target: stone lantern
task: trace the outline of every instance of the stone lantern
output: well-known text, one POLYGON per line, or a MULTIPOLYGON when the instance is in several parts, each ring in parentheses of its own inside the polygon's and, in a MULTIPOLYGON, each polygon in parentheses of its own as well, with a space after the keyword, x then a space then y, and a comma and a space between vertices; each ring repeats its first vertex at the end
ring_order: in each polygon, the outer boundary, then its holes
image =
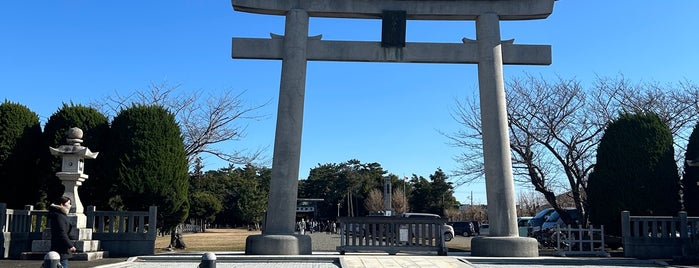
MULTIPOLYGON (((92 228, 86 228, 87 219, 84 213, 84 209, 78 194, 78 187, 89 177, 84 173, 84 159, 96 159, 98 152, 91 152, 87 147, 81 146, 83 134, 83 132, 80 128, 74 127, 67 130, 67 144, 55 148, 49 147, 51 154, 62 158, 62 165, 61 170, 55 174, 61 181, 65 188, 63 195, 71 198, 73 204, 68 214, 68 220, 76 226, 73 230, 71 235, 77 239, 74 243, 77 250, 73 259, 80 260, 92 260, 101 259, 106 253, 100 250, 100 240, 92 240, 92 228)), ((42 240, 32 240, 31 252, 24 252, 22 258, 32 258, 32 257, 23 257, 36 254, 42 256, 50 250, 51 240, 51 235, 50 228, 46 228, 42 234, 42 240)))
POLYGON ((65 188, 63 195, 71 198, 73 205, 69 213, 76 215, 76 226, 79 228, 86 228, 86 218, 84 214, 84 209, 78 194, 78 188, 89 176, 84 173, 84 159, 96 159, 98 152, 91 152, 88 147, 81 146, 83 134, 83 132, 80 128, 74 127, 67 131, 66 145, 62 145, 57 148, 49 147, 51 154, 62 158, 62 165, 61 170, 55 174, 61 181, 65 188))

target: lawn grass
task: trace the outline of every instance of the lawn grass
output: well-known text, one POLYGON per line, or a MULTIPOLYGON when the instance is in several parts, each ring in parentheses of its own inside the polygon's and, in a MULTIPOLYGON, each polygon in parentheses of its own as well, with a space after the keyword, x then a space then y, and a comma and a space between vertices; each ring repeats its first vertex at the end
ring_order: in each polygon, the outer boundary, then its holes
POLYGON ((155 243, 155 254, 164 253, 181 252, 179 253, 196 252, 223 251, 245 251, 246 238, 250 235, 260 234, 260 231, 249 231, 246 229, 207 229, 206 232, 192 233, 186 233, 182 234, 183 240, 186 246, 186 249, 176 249, 173 251, 168 250, 167 247, 170 241, 170 236, 157 237, 155 243))

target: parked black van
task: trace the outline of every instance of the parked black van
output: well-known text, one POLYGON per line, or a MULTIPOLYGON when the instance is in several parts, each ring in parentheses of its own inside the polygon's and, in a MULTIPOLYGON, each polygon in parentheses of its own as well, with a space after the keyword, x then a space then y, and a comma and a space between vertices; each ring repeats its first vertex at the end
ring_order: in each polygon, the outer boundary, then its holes
POLYGON ((460 234, 466 237, 473 236, 475 232, 475 229, 471 221, 468 222, 448 222, 447 224, 452 226, 454 229, 455 234, 460 234))

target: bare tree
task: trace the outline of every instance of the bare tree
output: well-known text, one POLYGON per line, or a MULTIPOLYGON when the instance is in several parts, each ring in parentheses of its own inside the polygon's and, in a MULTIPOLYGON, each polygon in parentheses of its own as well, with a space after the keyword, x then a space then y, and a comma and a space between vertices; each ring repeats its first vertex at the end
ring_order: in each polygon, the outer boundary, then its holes
POLYGON ((470 220, 481 222, 487 222, 487 212, 484 206, 482 205, 468 205, 464 210, 465 219, 470 220))
MULTIPOLYGON (((623 112, 634 113, 652 112, 658 115, 669 127, 674 137, 675 159, 678 163, 678 167, 683 168, 684 150, 692 130, 698 120, 699 102, 699 85, 687 80, 674 83, 667 83, 663 84, 654 81, 643 83, 633 83, 621 76, 614 78, 598 77, 595 87, 606 94, 599 96, 607 98, 606 101, 623 112)), ((610 115, 609 118, 617 115, 610 115)))
POLYGON ((541 196, 541 195, 536 192, 532 191, 524 191, 519 194, 517 202, 517 215, 522 216, 533 216, 545 206, 548 204, 541 196))
POLYGON ((467 219, 464 212, 458 209, 454 208, 448 208, 444 210, 444 216, 451 222, 455 222, 466 221, 467 219))
MULTIPOLYGON (((587 102, 587 94, 576 81, 559 79, 555 84, 531 76, 509 82, 507 94, 509 127, 513 166, 513 175, 519 183, 530 183, 536 191, 540 192, 552 207, 560 209, 556 201, 556 190, 568 188, 577 198, 577 207, 583 212, 583 202, 579 194, 585 187, 585 179, 593 167, 594 151, 607 119, 588 115, 592 104, 587 102), (561 183, 568 181, 567 186, 561 183)), ((460 171, 461 175, 471 175, 459 183, 465 183, 482 177, 482 148, 480 128, 480 113, 475 98, 466 103, 458 103, 457 115, 460 123, 467 127, 450 138, 457 144, 468 148, 458 160, 463 165, 460 171)))
POLYGON ((365 199, 364 204, 366 210, 370 212, 368 213, 383 211, 384 209, 383 200, 383 196, 380 190, 376 189, 372 189, 369 193, 367 198, 365 199))
POLYGON ((401 189, 394 189, 391 200, 392 213, 395 214, 399 214, 407 212, 409 210, 408 205, 408 201, 405 195, 405 192, 401 189))
POLYGON ((229 90, 225 91, 222 95, 210 95, 204 98, 202 91, 193 91, 187 94, 175 94, 180 85, 171 86, 164 82, 159 84, 154 83, 150 84, 147 90, 137 91, 129 95, 123 96, 117 92, 114 96, 109 96, 103 101, 93 102, 92 106, 98 108, 111 118, 121 110, 133 105, 160 105, 167 109, 174 114, 182 130, 186 152, 190 166, 194 165, 194 160, 204 154, 209 154, 232 164, 246 164, 254 161, 263 162, 268 161, 260 159, 261 154, 266 148, 261 148, 254 151, 238 150, 231 152, 213 147, 223 142, 240 140, 245 137, 246 127, 241 124, 241 120, 260 120, 266 117, 252 113, 265 106, 268 102, 261 105, 247 106, 243 103, 242 94, 235 94, 229 90))
MULTIPOLYGON (((568 193, 586 222, 587 216, 583 207, 588 176, 594 167, 596 149, 607 123, 623 111, 652 111, 658 113, 678 135, 685 129, 693 127, 691 123, 697 121, 697 86, 688 82, 680 83, 678 87, 662 87, 656 84, 646 84, 632 85, 622 77, 612 78, 598 78, 593 90, 585 90, 578 81, 559 79, 551 84, 542 78, 528 76, 523 79, 514 79, 507 84, 508 119, 514 178, 519 183, 528 184, 543 195, 547 202, 555 209, 560 211, 562 207, 557 198, 557 193, 568 193)), ((456 133, 446 135, 454 146, 463 148, 462 153, 455 158, 461 165, 455 176, 461 177, 456 186, 483 179, 483 167, 480 114, 476 97, 458 103, 453 116, 464 128, 456 133)))

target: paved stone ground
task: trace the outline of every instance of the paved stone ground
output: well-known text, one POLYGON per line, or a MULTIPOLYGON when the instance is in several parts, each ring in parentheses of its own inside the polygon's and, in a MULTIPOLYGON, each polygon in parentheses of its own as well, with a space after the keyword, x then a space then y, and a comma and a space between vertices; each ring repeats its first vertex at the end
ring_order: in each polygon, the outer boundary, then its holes
MULTIPOLYGON (((103 265, 112 264, 126 261, 128 258, 108 258, 104 259, 91 261, 69 261, 69 268, 89 268, 98 266, 103 265)), ((0 267, 5 268, 40 268, 44 261, 40 260, 0 260, 0 267)))
MULTIPOLYGON (((313 245, 313 252, 336 252, 336 246, 339 245, 339 235, 333 234, 319 233, 317 232, 312 234, 308 234, 312 237, 313 245)), ((87 268, 110 264, 118 263, 126 261, 128 258, 122 257, 124 258, 109 258, 91 261, 69 261, 69 268, 87 268)), ((0 268, 39 268, 44 261, 39 260, 0 260, 0 268)), ((188 267, 183 262, 180 267, 188 267)))
MULTIPOLYGON (((446 243, 449 248, 449 256, 436 256, 436 252, 400 253, 395 256, 390 256, 384 253, 349 253, 345 255, 339 255, 335 249, 339 244, 339 235, 322 233, 309 234, 312 238, 314 255, 304 261, 294 260, 295 256, 284 260, 287 256, 276 256, 250 261, 244 259, 249 256, 239 253, 217 253, 219 260, 216 267, 223 268, 233 267, 242 268, 255 268, 264 267, 287 268, 307 267, 316 268, 328 268, 341 267, 346 268, 391 267, 396 268, 407 267, 518 267, 565 268, 594 267, 689 267, 661 261, 628 259, 615 257, 609 258, 572 258, 550 257, 546 256, 537 258, 498 258, 472 257, 463 249, 470 249, 470 238, 457 236, 454 240, 446 243), (223 262, 226 260, 235 260, 235 262, 223 262)), ((137 268, 162 268, 197 267, 203 253, 193 253, 188 256, 161 254, 151 257, 145 257, 136 262, 125 263, 128 258, 110 258, 93 261, 70 261, 70 268, 85 268, 89 267, 112 268, 132 267, 137 268)), ((0 260, 0 267, 35 268, 41 267, 42 261, 38 260, 0 260)))
POLYGON ((312 248, 313 252, 337 252, 336 248, 340 243, 340 234, 330 234, 323 232, 316 232, 314 233, 307 233, 311 238, 312 244, 312 248))

